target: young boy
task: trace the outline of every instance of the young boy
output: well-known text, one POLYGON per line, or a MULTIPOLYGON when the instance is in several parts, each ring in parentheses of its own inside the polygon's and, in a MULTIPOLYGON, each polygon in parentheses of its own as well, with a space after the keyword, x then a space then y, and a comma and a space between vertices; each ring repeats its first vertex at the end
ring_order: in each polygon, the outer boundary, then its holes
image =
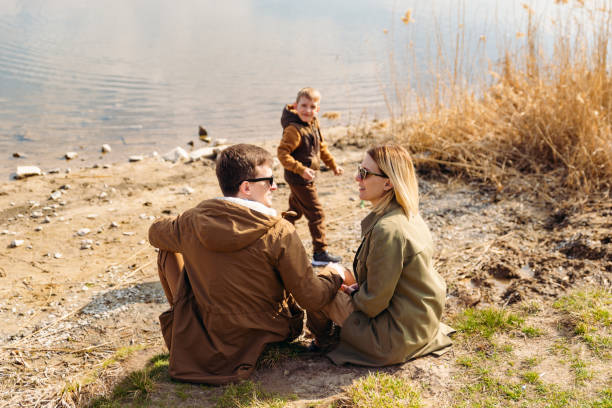
POLYGON ((321 135, 317 116, 320 100, 320 93, 312 88, 302 88, 297 95, 295 104, 286 105, 282 113, 281 122, 283 129, 283 135, 277 151, 278 158, 285 170, 284 177, 290 187, 289 208, 284 217, 293 224, 303 215, 307 218, 313 246, 313 266, 320 266, 326 265, 331 262, 340 262, 341 258, 333 255, 326 251, 327 245, 325 236, 323 208, 318 198, 317 191, 314 183, 316 172, 320 168, 319 157, 337 176, 344 173, 343 167, 337 166, 321 135))

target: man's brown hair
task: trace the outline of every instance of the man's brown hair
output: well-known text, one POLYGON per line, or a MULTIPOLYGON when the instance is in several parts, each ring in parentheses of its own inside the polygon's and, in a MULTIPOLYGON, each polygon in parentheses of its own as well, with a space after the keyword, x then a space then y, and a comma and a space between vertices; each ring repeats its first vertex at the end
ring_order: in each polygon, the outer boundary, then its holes
POLYGON ((236 196, 239 190, 241 183, 247 179, 255 178, 256 174, 256 167, 266 164, 272 166, 272 155, 267 151, 261 147, 249 144, 237 144, 227 148, 221 152, 216 162, 216 173, 220 187, 224 196, 236 196))

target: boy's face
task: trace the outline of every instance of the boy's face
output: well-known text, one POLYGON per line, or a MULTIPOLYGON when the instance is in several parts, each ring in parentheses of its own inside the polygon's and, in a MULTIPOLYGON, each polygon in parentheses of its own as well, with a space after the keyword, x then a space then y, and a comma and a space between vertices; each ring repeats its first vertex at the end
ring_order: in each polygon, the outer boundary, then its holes
POLYGON ((314 101, 308 97, 302 96, 296 103, 296 107, 297 113, 299 117, 303 122, 310 123, 317 114, 319 110, 319 101, 314 101))

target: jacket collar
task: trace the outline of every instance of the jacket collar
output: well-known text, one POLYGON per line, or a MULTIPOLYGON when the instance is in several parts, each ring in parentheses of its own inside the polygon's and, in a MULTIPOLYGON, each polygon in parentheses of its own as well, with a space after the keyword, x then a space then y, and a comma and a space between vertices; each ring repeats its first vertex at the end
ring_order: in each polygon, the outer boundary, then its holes
POLYGON ((394 199, 389 205, 386 210, 382 213, 378 214, 372 211, 361 221, 361 236, 363 237, 372 230, 378 221, 386 215, 398 211, 404 211, 394 199))
POLYGON ((233 202, 234 203, 248 208, 259 212, 272 217, 276 217, 278 212, 274 209, 266 206, 258 202, 244 199, 236 197, 221 197, 217 199, 233 202))

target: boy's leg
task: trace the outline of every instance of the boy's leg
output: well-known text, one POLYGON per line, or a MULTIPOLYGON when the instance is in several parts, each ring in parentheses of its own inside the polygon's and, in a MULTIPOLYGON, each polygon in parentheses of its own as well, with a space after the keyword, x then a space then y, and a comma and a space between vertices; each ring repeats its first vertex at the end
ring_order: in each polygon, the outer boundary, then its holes
POLYGON ((299 199, 299 193, 300 192, 296 193, 296 189, 301 186, 297 186, 289 184, 290 189, 289 204, 289 208, 287 212, 293 211, 296 215, 285 214, 284 218, 293 224, 300 218, 301 218, 304 212, 299 199))
POLYGON ((170 305, 173 305, 175 297, 178 291, 178 285, 184 264, 182 254, 166 251, 160 249, 158 255, 158 271, 161 284, 170 305))
POLYGON ((313 182, 306 185, 300 185, 292 186, 292 195, 295 191, 295 198, 297 205, 301 206, 301 211, 307 219, 313 245, 313 252, 319 252, 324 251, 327 247, 324 224, 324 215, 323 208, 319 200, 316 188, 313 182))

